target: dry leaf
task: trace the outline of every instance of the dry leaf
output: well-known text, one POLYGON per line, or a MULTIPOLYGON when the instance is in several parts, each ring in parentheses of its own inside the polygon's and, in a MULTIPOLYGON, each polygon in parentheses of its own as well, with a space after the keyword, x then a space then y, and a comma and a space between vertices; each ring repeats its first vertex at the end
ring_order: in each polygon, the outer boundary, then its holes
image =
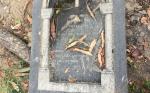
POLYGON ((82 53, 86 55, 92 56, 91 52, 87 51, 77 48, 73 48, 72 51, 74 51, 82 53))
POLYGON ((96 39, 94 39, 91 43, 89 48, 89 52, 93 52, 92 51, 96 44, 96 39))
POLYGON ((105 60, 103 59, 105 59, 104 54, 104 50, 105 42, 104 35, 104 31, 102 31, 102 33, 100 35, 101 43, 101 47, 99 48, 98 55, 98 62, 101 69, 104 69, 105 64, 105 60))
POLYGON ((50 27, 50 32, 51 40, 54 42, 56 39, 56 26, 54 18, 51 22, 50 27))
POLYGON ((141 23, 145 25, 148 25, 148 18, 143 16, 141 19, 141 23))
POLYGON ((70 69, 71 68, 66 68, 64 72, 64 73, 68 73, 70 69))
POLYGON ((98 62, 100 66, 101 69, 103 69, 105 64, 104 61, 104 48, 101 48, 100 46, 98 53, 98 62))
POLYGON ((78 44, 79 42, 80 41, 75 41, 73 42, 66 47, 65 49, 68 49, 78 44))
POLYGON ((86 35, 85 35, 80 38, 80 39, 69 44, 65 49, 69 49, 69 48, 73 47, 79 43, 79 42, 82 43, 87 44, 82 41, 88 36, 86 35))
POLYGON ((82 35, 84 36, 80 37, 81 38, 77 41, 82 42, 83 42, 83 40, 88 36, 86 35, 82 35))
POLYGON ((100 67, 103 65, 102 58, 102 54, 101 56, 102 50, 102 48, 100 46, 98 53, 98 60, 100 67))
POLYGON ((28 15, 27 14, 27 19, 30 24, 32 24, 32 18, 28 15))
POLYGON ((68 79, 69 83, 74 83, 78 80, 77 79, 73 77, 69 77, 68 79))
POLYGON ((96 20, 94 13, 93 13, 88 4, 87 5, 87 9, 91 17, 95 20, 96 20))
POLYGON ((96 11, 97 10, 100 8, 100 4, 98 4, 92 11, 94 14, 96 11))
POLYGON ((17 24, 15 26, 11 26, 11 29, 16 30, 21 29, 21 25, 22 27, 21 23, 17 24))
POLYGON ((105 44, 104 34, 104 30, 103 32, 102 30, 101 37, 102 48, 104 48, 105 44))

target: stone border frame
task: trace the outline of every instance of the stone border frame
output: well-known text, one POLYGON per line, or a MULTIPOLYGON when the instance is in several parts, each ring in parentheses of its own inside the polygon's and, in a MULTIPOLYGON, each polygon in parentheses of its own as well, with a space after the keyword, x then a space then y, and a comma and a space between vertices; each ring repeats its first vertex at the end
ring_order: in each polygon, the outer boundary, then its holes
MULTIPOLYGON (((114 39, 114 54, 113 71, 103 71, 102 74, 102 80, 101 86, 95 85, 89 85, 85 84, 81 85, 83 89, 82 93, 83 92, 92 93, 128 93, 127 88, 127 83, 126 56, 126 48, 125 29, 125 17, 124 0, 113 0, 113 34, 115 38, 114 39)), ((31 56, 31 60, 30 67, 31 65, 30 78, 29 93, 52 93, 52 92, 49 91, 50 88, 57 91, 58 86, 55 87, 55 83, 49 82, 50 83, 46 82, 49 81, 47 77, 49 77, 47 69, 39 69, 39 58, 40 54, 39 47, 40 46, 39 41, 40 40, 39 35, 40 27, 40 23, 41 17, 40 19, 41 5, 41 1, 43 0, 33 0, 33 16, 32 35, 32 41, 31 56), (46 76, 43 78, 44 77, 39 77, 38 74, 46 76), (54 85, 55 88, 52 88, 51 85, 54 85)), ((61 88, 63 85, 64 87, 59 90, 61 90, 65 89, 69 91, 68 92, 74 91, 72 90, 68 90, 66 86, 66 84, 60 84, 61 88)), ((74 88, 81 84, 73 84, 74 88)), ((82 90, 80 87, 78 92, 79 92, 82 90)), ((58 92, 53 92, 53 93, 57 93, 58 92)), ((67 85, 70 86, 70 84, 67 85)))

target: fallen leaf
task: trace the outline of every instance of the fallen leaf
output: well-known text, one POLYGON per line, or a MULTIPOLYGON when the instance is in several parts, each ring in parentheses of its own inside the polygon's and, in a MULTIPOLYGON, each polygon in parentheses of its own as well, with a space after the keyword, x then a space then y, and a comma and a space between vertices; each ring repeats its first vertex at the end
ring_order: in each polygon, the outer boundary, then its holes
POLYGON ((66 68, 64 72, 64 73, 68 73, 70 69, 71 68, 66 68))
POLYGON ((141 16, 141 23, 145 25, 148 25, 148 18, 143 16, 142 18, 141 16))
POLYGON ((101 69, 103 70, 105 66, 105 59, 104 50, 105 42, 104 35, 104 31, 102 31, 100 35, 101 43, 101 47, 99 47, 98 54, 98 62, 101 69))
POLYGON ((28 15, 27 14, 27 19, 30 24, 32 24, 32 18, 28 15))
POLYGON ((82 35, 84 36, 80 37, 81 38, 77 41, 82 42, 83 42, 83 40, 88 36, 86 35, 82 35))
POLYGON ((74 83, 78 80, 75 78, 70 76, 68 79, 69 83, 74 83))
POLYGON ((96 44, 96 39, 94 39, 91 43, 89 48, 89 52, 93 52, 92 51, 96 44))
POLYGON ((68 49, 78 44, 79 42, 80 41, 75 41, 71 43, 64 49, 68 49))
POLYGON ((54 43, 56 39, 56 27, 55 20, 53 18, 50 25, 50 33, 51 39, 54 43))
POLYGON ((91 52, 87 51, 77 48, 74 48, 70 50, 82 53, 86 55, 92 56, 91 52))
POLYGON ((101 45, 103 49, 105 45, 104 32, 105 31, 102 31, 101 36, 101 41, 102 45, 101 45))
POLYGON ((69 48, 73 47, 79 43, 82 43, 87 44, 82 41, 88 36, 86 35, 82 35, 84 36, 80 37, 80 39, 73 42, 68 45, 65 49, 69 49, 69 48))
POLYGON ((91 17, 95 20, 96 20, 94 13, 92 11, 86 1, 87 7, 87 9, 91 17))
POLYGON ((104 69, 105 62, 104 61, 104 48, 101 48, 100 46, 98 53, 98 62, 101 69, 104 69))

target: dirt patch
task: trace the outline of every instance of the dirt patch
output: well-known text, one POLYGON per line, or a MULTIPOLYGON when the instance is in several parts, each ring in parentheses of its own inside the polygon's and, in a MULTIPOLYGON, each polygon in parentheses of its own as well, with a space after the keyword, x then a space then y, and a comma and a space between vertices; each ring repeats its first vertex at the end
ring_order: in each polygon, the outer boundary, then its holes
MULTIPOLYGON (((150 81, 150 67, 149 69, 150 63, 150 34, 149 23, 147 24, 143 23, 143 17, 146 18, 148 17, 148 14, 147 9, 149 8, 149 4, 150 2, 146 0, 143 0, 142 2, 139 0, 126 0, 126 11, 127 9, 126 16, 126 23, 127 43, 127 50, 128 58, 127 56, 128 64, 128 70, 129 88, 129 92, 132 93, 148 93, 150 92, 150 88, 146 87, 145 88, 145 83, 150 81)), ((144 22, 148 22, 149 18, 147 21, 144 22)))
MULTIPOLYGON (((12 40, 13 42, 17 40, 15 39, 20 39, 25 45, 26 46, 30 47, 31 37, 31 31, 32 27, 31 20, 29 20, 29 18, 32 19, 32 0, 0 0, 0 12, 1 10, 0 17, 0 29, 6 28, 5 29, 6 33, 10 33, 17 38, 12 40)), ((21 59, 14 54, 14 52, 8 52, 11 51, 5 48, 7 48, 5 45, 11 44, 9 39, 7 43, 8 44, 0 42, 0 91, 3 93, 27 93, 28 89, 28 71, 19 73, 21 72, 18 71, 23 71, 22 69, 29 67, 30 66, 21 59)), ((3 38, 3 40, 6 40, 6 38, 12 38, 8 36, 9 37, 3 38)), ((23 50, 18 50, 18 52, 21 51, 23 50)), ((19 41, 18 44, 20 44, 19 41)), ((0 32, 2 33, 2 31, 0 32)), ((0 35, 2 36, 2 34, 0 35)), ((5 36, 4 34, 3 36, 5 36)), ((22 47, 24 47, 23 45, 22 47)), ((12 49, 14 49, 13 47, 12 49)))

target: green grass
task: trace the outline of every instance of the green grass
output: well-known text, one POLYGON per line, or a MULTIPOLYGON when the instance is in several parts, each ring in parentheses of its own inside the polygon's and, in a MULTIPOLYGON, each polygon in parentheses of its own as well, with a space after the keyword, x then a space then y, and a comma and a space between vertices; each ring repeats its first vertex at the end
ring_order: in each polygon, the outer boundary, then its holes
POLYGON ((144 83, 144 87, 149 90, 150 90, 150 81, 145 81, 144 83))
POLYGON ((18 77, 15 76, 15 72, 16 72, 20 69, 24 68, 24 67, 26 63, 22 61, 20 61, 19 64, 12 66, 14 67, 6 68, 7 69, 4 68, 2 69, 4 74, 4 77, 0 79, 0 93, 27 93, 23 88, 21 83, 25 80, 28 80, 28 76, 18 77))

